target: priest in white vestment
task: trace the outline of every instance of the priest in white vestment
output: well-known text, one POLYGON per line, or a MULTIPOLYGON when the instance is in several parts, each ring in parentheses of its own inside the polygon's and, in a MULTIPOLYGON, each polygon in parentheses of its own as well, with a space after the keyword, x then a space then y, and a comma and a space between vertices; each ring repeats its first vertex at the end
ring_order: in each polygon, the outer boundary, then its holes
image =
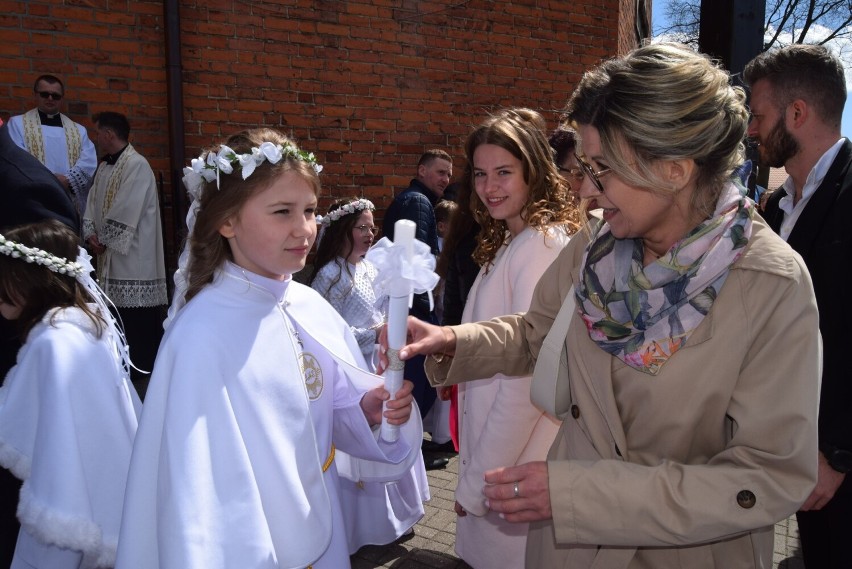
POLYGON ((96 148, 88 136, 86 128, 60 113, 61 105, 65 94, 64 85, 60 79, 51 75, 42 75, 34 82, 34 99, 37 106, 24 114, 11 117, 8 126, 9 135, 17 145, 35 157, 53 173, 73 197, 80 216, 85 209, 88 194, 97 165, 96 148))
MULTIPOLYGON (((130 125, 126 117, 120 113, 104 112, 95 116, 98 146, 104 156, 95 177, 83 218, 83 237, 97 255, 97 274, 99 283, 119 311, 134 364, 146 373, 151 371, 162 334, 162 324, 168 303, 161 218, 155 176, 148 162, 128 141, 130 125)), ((133 383, 143 398, 148 381, 146 375, 133 369, 133 383)))

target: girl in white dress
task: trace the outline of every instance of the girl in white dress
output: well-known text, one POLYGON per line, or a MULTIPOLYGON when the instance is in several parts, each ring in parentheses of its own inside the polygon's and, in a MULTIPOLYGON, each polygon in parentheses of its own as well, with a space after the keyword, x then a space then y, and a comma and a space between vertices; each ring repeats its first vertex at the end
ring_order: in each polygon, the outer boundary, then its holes
MULTIPOLYGON (((319 218, 321 232, 314 265, 309 284, 333 306, 350 326, 370 371, 374 369, 374 357, 378 333, 384 323, 383 309, 378 305, 373 286, 377 271, 373 264, 363 258, 372 244, 377 229, 373 217, 374 204, 367 199, 349 198, 334 202, 326 215, 319 218)), ((425 513, 423 502, 430 499, 428 481, 421 455, 412 467, 397 480, 385 482, 369 482, 341 478, 340 494, 350 553, 354 553, 366 544, 383 545, 393 541, 412 529, 425 513)))
POLYGON ((408 468, 416 453, 404 435, 394 444, 376 437, 371 427, 385 418, 406 430, 412 410, 411 383, 406 383, 393 400, 381 386, 366 390, 355 387, 376 379, 362 370, 364 360, 348 326, 318 294, 290 278, 302 269, 315 238, 319 166, 314 158, 276 130, 261 128, 240 132, 202 155, 186 170, 185 185, 197 197, 191 209, 195 219, 189 238, 188 264, 183 278, 186 303, 172 319, 158 353, 132 457, 117 559, 117 568, 222 569, 235 567, 340 569, 350 564, 339 494, 338 449, 351 456, 408 468))
POLYGON ((106 298, 90 276, 92 268, 88 254, 78 246, 79 236, 61 222, 50 220, 17 227, 0 236, 0 315, 18 325, 23 345, 0 390, 0 464, 23 481, 17 513, 21 526, 11 568, 16 569, 50 569, 105 568, 114 566, 128 467, 141 404, 129 377, 129 359, 126 344, 106 306, 106 298))
MULTIPOLYGON (((482 267, 467 298, 462 321, 471 322, 528 310, 535 284, 578 227, 578 212, 567 185, 558 172, 544 130, 544 121, 538 113, 527 109, 510 109, 488 119, 471 133, 466 144, 467 169, 462 184, 468 204, 481 227, 473 257, 482 267)), ((456 494, 457 531, 455 552, 475 569, 523 567, 527 530, 526 524, 510 524, 488 509, 483 492, 484 472, 496 467, 544 459, 558 429, 558 422, 530 403, 530 377, 507 377, 499 374, 491 378, 460 384, 458 396, 460 443, 459 479, 456 494)))
POLYGON ((326 215, 318 218, 321 228, 313 268, 308 284, 328 301, 350 325, 364 357, 372 372, 375 368, 373 360, 379 332, 385 321, 381 307, 377 306, 373 283, 377 275, 375 267, 363 257, 373 243, 377 230, 373 218, 374 204, 366 199, 348 198, 333 203, 326 215))

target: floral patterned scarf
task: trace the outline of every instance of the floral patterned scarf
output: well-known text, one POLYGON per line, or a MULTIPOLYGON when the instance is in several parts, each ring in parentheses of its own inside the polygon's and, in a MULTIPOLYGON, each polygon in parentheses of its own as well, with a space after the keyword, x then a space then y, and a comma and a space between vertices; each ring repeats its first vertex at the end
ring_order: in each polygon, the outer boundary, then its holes
POLYGON ((720 197, 713 215, 672 246, 666 254, 650 265, 643 267, 643 246, 640 239, 616 239, 605 222, 596 227, 584 254, 580 283, 576 290, 578 309, 586 324, 591 339, 603 349, 636 369, 655 376, 669 358, 682 347, 707 314, 726 279, 731 266, 741 255, 750 238, 752 229, 753 203, 745 197, 745 189, 733 180, 727 184, 720 197))

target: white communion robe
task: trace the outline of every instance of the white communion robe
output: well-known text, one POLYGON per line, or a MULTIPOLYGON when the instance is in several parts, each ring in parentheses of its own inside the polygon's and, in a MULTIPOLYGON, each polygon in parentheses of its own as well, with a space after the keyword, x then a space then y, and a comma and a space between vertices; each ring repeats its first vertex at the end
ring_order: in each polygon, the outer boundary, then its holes
MULTIPOLYGON (((420 452, 403 437, 393 445, 376 438, 359 406, 363 391, 352 384, 377 378, 357 368, 361 354, 346 322, 313 290, 291 280, 271 281, 227 262, 211 283, 182 308, 166 331, 155 365, 131 461, 116 567, 156 569, 294 568, 335 569, 349 567, 349 555, 338 495, 338 463, 345 454, 394 465, 403 473, 420 452)), ((370 480, 373 463, 368 462, 357 468, 370 480)), ((414 411, 404 430, 420 419, 414 411)))
POLYGON ((0 464, 23 481, 17 513, 21 526, 12 565, 12 569, 67 569, 112 567, 115 559, 126 480, 141 404, 122 364, 116 345, 106 331, 98 338, 93 322, 82 310, 73 307, 50 311, 30 332, 0 390, 0 464))
MULTIPOLYGON (((350 554, 354 554, 364 545, 383 545, 393 542, 416 524, 426 514, 422 503, 431 499, 427 477, 421 454, 414 465, 397 480, 369 482, 360 479, 360 472, 344 472, 339 489, 350 554)), ((348 264, 345 259, 338 257, 320 269, 311 286, 326 299, 349 325, 370 371, 376 344, 376 331, 369 328, 383 320, 382 312, 376 305, 376 298, 372 283, 378 272, 368 260, 362 260, 356 265, 348 264)))

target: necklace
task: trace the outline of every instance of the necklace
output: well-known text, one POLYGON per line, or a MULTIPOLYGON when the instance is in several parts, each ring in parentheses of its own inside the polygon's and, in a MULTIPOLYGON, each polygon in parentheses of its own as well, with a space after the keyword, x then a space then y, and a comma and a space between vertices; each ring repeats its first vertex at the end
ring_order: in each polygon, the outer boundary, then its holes
POLYGON ((642 246, 644 254, 649 255, 655 258, 655 259, 659 259, 662 255, 655 252, 655 251, 645 244, 644 240, 640 239, 640 242, 642 246))

